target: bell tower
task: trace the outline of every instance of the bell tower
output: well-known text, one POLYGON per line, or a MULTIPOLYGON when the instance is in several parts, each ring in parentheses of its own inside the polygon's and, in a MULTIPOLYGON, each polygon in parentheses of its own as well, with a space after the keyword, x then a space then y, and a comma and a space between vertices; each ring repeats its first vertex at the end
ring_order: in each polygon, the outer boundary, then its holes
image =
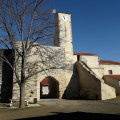
POLYGON ((56 26, 55 27, 55 36, 54 45, 60 47, 64 48, 65 50, 65 56, 68 60, 73 54, 73 47, 72 38, 72 34, 71 19, 71 14, 61 13, 60 14, 59 12, 55 14, 55 22, 56 26))

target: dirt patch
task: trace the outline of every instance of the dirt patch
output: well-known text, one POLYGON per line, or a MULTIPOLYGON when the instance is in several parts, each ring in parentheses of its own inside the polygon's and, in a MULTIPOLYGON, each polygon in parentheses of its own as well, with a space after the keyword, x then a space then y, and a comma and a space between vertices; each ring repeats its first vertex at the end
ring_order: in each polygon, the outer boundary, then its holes
POLYGON ((118 103, 112 103, 108 101, 99 101, 73 100, 55 100, 49 99, 51 100, 41 100, 41 103, 44 104, 39 107, 34 107, 19 109, 4 110, 0 110, 0 119, 3 120, 8 120, 25 119, 35 119, 48 120, 49 118, 53 120, 74 120, 98 120, 100 119, 105 120, 109 118, 109 120, 116 120, 120 119, 120 102, 118 103))

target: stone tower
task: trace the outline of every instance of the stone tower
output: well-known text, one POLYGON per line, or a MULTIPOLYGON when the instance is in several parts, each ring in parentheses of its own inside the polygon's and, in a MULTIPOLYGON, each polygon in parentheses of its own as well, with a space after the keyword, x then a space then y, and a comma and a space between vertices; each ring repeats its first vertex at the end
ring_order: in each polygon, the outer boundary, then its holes
POLYGON ((55 21, 56 25, 55 30, 56 31, 54 43, 55 46, 61 47, 65 49, 65 55, 66 59, 69 59, 69 61, 73 54, 73 47, 72 38, 72 34, 71 19, 71 14, 61 13, 56 13, 55 16, 55 21))

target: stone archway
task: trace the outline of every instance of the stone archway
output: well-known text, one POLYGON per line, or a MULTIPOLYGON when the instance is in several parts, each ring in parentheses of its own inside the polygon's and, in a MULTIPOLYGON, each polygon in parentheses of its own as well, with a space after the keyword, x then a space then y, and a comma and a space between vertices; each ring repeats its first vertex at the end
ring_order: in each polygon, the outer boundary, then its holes
POLYGON ((44 99, 55 98, 59 98, 59 82, 54 78, 50 76, 48 77, 47 77, 40 82, 40 99, 44 99))

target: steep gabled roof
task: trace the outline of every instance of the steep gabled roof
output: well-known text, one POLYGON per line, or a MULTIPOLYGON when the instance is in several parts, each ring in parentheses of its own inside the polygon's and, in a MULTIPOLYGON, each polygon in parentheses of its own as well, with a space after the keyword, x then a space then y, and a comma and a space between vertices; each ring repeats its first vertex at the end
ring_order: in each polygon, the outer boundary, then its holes
POLYGON ((116 64, 120 65, 120 62, 118 62, 107 60, 100 60, 100 64, 116 64))
POLYGON ((110 77, 111 78, 120 80, 120 75, 103 75, 106 77, 110 77))
POLYGON ((93 56, 91 55, 95 56, 94 55, 98 56, 98 55, 90 53, 78 53, 74 52, 74 55, 90 55, 93 56))

